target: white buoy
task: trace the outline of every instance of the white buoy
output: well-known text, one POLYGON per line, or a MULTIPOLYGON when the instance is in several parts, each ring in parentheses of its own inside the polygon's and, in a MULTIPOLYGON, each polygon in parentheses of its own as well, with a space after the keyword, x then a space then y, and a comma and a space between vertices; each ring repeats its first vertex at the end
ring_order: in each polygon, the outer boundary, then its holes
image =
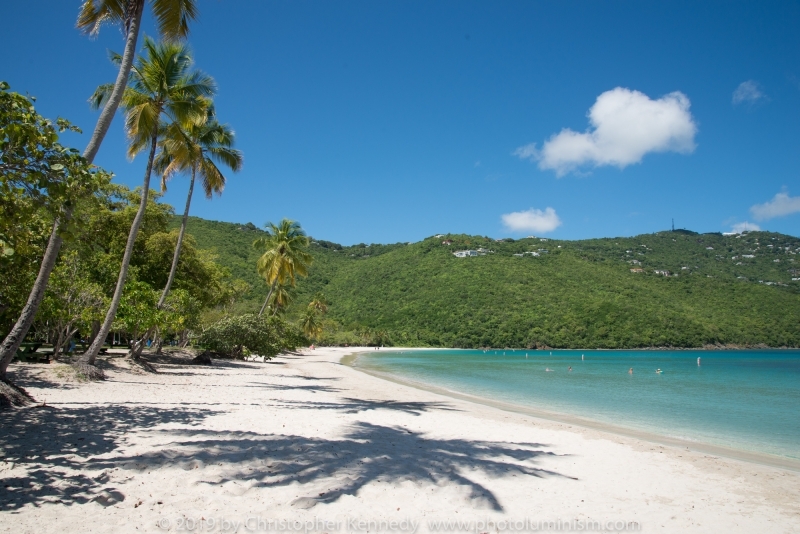
POLYGON ((582 353, 582 361, 584 361, 584 356, 582 353))

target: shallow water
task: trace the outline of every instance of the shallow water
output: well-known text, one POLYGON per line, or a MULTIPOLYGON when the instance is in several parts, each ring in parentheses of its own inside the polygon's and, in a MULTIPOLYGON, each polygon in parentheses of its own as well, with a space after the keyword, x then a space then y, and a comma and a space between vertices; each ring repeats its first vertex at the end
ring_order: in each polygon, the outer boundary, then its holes
POLYGON ((421 351, 384 350, 360 355, 354 364, 367 370, 389 373, 403 379, 458 392, 545 411, 571 415, 631 429, 679 439, 792 458, 800 458, 800 351, 513 351, 449 350, 421 351))

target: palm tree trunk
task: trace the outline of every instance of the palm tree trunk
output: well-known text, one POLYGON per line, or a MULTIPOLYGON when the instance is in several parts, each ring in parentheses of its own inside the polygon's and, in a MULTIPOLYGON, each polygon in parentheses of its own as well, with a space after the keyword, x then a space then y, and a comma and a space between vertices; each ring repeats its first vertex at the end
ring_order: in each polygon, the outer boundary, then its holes
MULTIPOLYGON (((40 268, 28 299, 17 321, 0 346, 0 379, 7 383, 6 374, 8 365, 27 334, 40 305, 52 271, 54 267, 63 241, 60 235, 61 224, 71 220, 72 208, 68 206, 61 217, 55 220, 44 256, 40 268)), ((144 4, 144 0, 136 0, 127 32, 125 49, 115 85, 110 97, 99 118, 91 139, 84 152, 83 157, 92 163, 109 128, 121 100, 135 56, 137 40, 141 22, 144 4)))
MULTIPOLYGON (((5 380, 8 366, 28 332, 43 298, 49 277, 55 265, 62 243, 62 239, 58 232, 62 219, 57 218, 54 222, 46 250, 41 263, 39 272, 27 301, 21 312, 17 321, 0 346, 0 379, 5 380)), ((63 217, 71 215, 71 211, 69 208, 63 217)))
POLYGON ((153 352, 157 355, 162 355, 162 348, 163 338, 160 330, 157 326, 155 329, 155 333, 153 346, 154 350, 153 352))
MULTIPOLYGON (((144 179, 140 205, 130 230, 114 294, 113 294, 110 307, 97 335, 78 363, 80 367, 94 366, 96 358, 109 332, 119 306, 127 275, 137 235, 145 214, 149 193, 149 187, 158 136, 157 132, 153 132, 149 157, 144 179)), ((102 378, 102 371, 90 369, 83 370, 91 378, 102 378)))
POLYGON ((270 290, 261 308, 259 313, 259 317, 262 316, 266 308, 270 298, 275 289, 277 285, 277 277, 276 279, 271 286, 270 290))
POLYGON ((126 356, 128 358, 137 361, 140 359, 143 349, 152 334, 155 327, 152 327, 145 332, 144 335, 137 339, 134 335, 134 340, 129 351, 126 356))
POLYGON ((171 267, 168 279, 157 305, 158 310, 162 308, 168 295, 176 273, 183 240, 187 224, 196 176, 196 166, 193 166, 189 190, 182 221, 171 267))
POLYGON ((128 79, 136 51, 136 46, 143 12, 144 0, 134 0, 133 11, 127 30, 125 46, 117 78, 110 96, 99 117, 94 132, 82 156, 92 163, 110 126, 122 98, 128 79))

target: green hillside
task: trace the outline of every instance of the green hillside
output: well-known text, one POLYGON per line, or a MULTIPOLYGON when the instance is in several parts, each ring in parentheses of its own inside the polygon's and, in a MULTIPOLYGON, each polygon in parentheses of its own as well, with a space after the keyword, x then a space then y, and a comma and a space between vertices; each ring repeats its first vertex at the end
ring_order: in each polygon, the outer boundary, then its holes
MULTIPOLYGON (((298 284, 290 317, 301 309, 318 290, 323 292, 331 303, 328 316, 333 326, 329 331, 380 332, 390 344, 459 347, 631 348, 656 346, 699 347, 710 344, 800 346, 800 281, 800 242, 799 238, 766 232, 753 232, 743 235, 700 234, 683 230, 632 237, 573 241, 532 238, 499 242, 481 236, 449 235, 409 244, 342 246, 320 240, 311 245, 315 260, 310 277, 298 284), (452 251, 480 248, 492 251, 477 257, 456 258, 452 251)), ((254 270, 257 253, 250 244, 261 232, 254 227, 192 218, 188 228, 200 247, 216 251, 220 263, 230 268, 233 275, 253 285, 243 307, 256 308, 267 292, 254 270)))

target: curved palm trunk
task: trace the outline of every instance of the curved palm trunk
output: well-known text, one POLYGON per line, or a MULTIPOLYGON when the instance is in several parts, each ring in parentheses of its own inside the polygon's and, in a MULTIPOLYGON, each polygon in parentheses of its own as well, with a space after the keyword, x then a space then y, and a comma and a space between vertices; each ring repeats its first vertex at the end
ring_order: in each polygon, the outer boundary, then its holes
MULTIPOLYGON (((187 224, 190 207, 196 175, 196 169, 193 168, 187 200, 179 234, 168 279, 157 305, 157 309, 162 309, 168 295, 176 273, 178 262, 187 224)), ((128 353, 127 357, 137 360, 140 359, 144 346, 156 328, 155 327, 150 329, 136 342, 128 353)), ((161 352, 159 347, 158 353, 161 352)))
POLYGON ((98 119, 95 129, 83 155, 89 162, 93 161, 108 130, 123 96, 135 55, 138 36, 143 12, 144 0, 133 0, 133 11, 127 31, 126 41, 118 75, 111 94, 98 119))
POLYGON ((162 308, 168 295, 176 273, 182 245, 187 224, 196 176, 196 166, 193 166, 189 190, 182 221, 171 267, 168 279, 157 305, 158 310, 162 308))
POLYGON ((41 263, 39 272, 27 301, 21 312, 17 321, 0 346, 0 379, 5 380, 8 366, 19 348, 33 322, 44 295, 49 277, 55 265, 62 242, 62 238, 58 233, 61 223, 61 219, 57 219, 54 223, 45 253, 41 263))
POLYGON ((259 313, 259 317, 262 316, 266 308, 270 298, 275 289, 277 285, 277 277, 276 279, 271 286, 270 290, 261 308, 259 313))
MULTIPOLYGON (((59 234, 63 223, 70 221, 72 214, 72 207, 68 207, 59 219, 55 220, 44 256, 40 268, 28 299, 17 321, 0 346, 0 379, 6 381, 6 370, 28 332, 41 303, 52 271, 55 265, 63 240, 59 234)), ((124 53, 114 88, 110 97, 99 117, 91 139, 82 156, 92 163, 109 128, 121 100, 135 56, 136 46, 143 12, 144 0, 136 0, 127 33, 124 53)))
MULTIPOLYGON (((142 195, 140 205, 130 230, 115 291, 112 298, 111 304, 100 330, 90 346, 78 362, 82 366, 93 366, 100 349, 105 342, 120 303, 135 242, 139 229, 143 220, 148 200, 149 187, 158 135, 154 132, 151 141, 151 147, 143 184, 142 195)), ((98 375, 103 376, 95 371, 98 375)))

